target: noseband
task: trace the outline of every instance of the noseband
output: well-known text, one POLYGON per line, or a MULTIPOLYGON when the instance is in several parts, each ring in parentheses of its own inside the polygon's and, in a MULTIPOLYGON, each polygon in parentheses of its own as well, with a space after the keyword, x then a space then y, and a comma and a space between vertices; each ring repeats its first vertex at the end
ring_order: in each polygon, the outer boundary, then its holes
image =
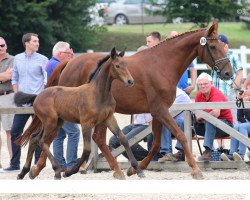
POLYGON ((220 77, 221 70, 222 72, 228 62, 230 62, 230 60, 226 57, 216 60, 215 60, 210 47, 207 42, 207 40, 218 40, 218 38, 208 38, 202 37, 200 40, 200 44, 207 49, 208 55, 209 55, 211 60, 212 60, 213 66, 211 66, 213 71, 216 71, 217 75, 220 77), (225 65, 221 68, 223 69, 219 69, 218 64, 223 63, 224 61, 225 65))

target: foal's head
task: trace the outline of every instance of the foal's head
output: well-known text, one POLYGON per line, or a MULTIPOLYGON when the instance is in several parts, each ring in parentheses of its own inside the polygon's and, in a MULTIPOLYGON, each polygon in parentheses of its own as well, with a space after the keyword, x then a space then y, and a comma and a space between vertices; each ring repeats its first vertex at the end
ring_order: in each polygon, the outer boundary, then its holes
POLYGON ((219 40, 218 35, 218 21, 214 19, 213 25, 205 32, 204 36, 200 38, 200 45, 198 49, 198 54, 201 60, 206 63, 209 64, 212 69, 216 71, 218 76, 222 79, 228 79, 232 76, 233 72, 232 69, 231 64, 224 49, 224 47, 223 43, 219 40))
MULTIPOLYGON (((125 51, 120 52, 119 54, 117 53, 115 48, 114 47, 111 51, 110 58, 110 72, 111 76, 115 79, 118 79, 122 81, 125 85, 130 87, 133 86, 134 82, 134 80, 129 71, 127 67, 127 63, 125 62, 123 57, 125 53, 125 51)), ((109 62, 108 60, 107 62, 109 62)))

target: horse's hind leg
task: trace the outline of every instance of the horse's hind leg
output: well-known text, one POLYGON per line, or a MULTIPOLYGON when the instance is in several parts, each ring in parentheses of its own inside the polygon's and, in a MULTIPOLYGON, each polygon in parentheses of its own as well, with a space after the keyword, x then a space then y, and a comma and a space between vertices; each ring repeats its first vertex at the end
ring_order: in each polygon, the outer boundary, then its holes
POLYGON ((83 128, 83 125, 82 127, 82 131, 84 146, 83 152, 81 158, 77 160, 77 162, 70 170, 66 170, 63 175, 64 177, 68 177, 78 172, 80 167, 84 162, 88 160, 91 150, 91 128, 89 129, 83 128))
POLYGON ((106 123, 111 132, 117 136, 121 143, 125 148, 126 152, 131 163, 131 165, 135 170, 139 177, 145 177, 144 173, 143 172, 138 165, 138 163, 134 156, 130 147, 127 139, 120 129, 114 116, 115 115, 111 115, 106 121, 106 123))
POLYGON ((117 179, 125 180, 125 176, 120 167, 118 164, 118 163, 111 153, 106 143, 106 131, 107 127, 103 124, 100 125, 96 126, 94 132, 92 136, 92 138, 95 142, 108 162, 111 170, 114 170, 114 172, 113 176, 117 179))
MULTIPOLYGON (((38 176, 43 168, 46 166, 46 162, 47 156, 44 151, 42 151, 39 159, 36 164, 37 165, 32 166, 32 167, 29 174, 30 177, 34 177, 34 178, 38 176)), ((54 130, 53 134, 50 135, 49 144, 50 145, 56 136, 57 132, 55 131, 54 130)))
MULTIPOLYGON (((26 174, 30 171, 30 168, 33 156, 36 148, 38 144, 38 141, 40 137, 40 133, 41 135, 43 131, 43 128, 38 135, 34 136, 31 136, 31 138, 29 144, 27 156, 26 161, 20 174, 17 175, 17 179, 23 179, 26 174)), ((30 177, 30 178, 34 179, 31 177, 30 177)))

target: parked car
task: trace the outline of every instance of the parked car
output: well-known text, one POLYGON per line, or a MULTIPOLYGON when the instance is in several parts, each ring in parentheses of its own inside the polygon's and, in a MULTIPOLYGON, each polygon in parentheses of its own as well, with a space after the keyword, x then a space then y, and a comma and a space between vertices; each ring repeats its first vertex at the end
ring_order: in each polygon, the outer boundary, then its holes
POLYGON ((149 1, 147 0, 116 0, 115 2, 111 2, 103 11, 104 11, 104 22, 107 24, 115 24, 119 25, 128 24, 152 23, 162 23, 166 22, 166 18, 162 16, 153 16, 148 13, 147 10, 153 10, 160 9, 160 7, 155 6, 151 5, 149 1))

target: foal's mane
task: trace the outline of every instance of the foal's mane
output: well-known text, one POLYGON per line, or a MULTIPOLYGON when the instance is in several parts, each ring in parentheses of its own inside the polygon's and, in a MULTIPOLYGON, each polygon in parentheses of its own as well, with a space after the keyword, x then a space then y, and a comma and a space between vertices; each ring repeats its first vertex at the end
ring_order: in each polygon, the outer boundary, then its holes
POLYGON ((86 83, 90 83, 92 79, 93 81, 94 77, 96 77, 104 63, 112 56, 110 54, 106 56, 98 61, 97 65, 95 69, 89 76, 86 82, 86 83))

